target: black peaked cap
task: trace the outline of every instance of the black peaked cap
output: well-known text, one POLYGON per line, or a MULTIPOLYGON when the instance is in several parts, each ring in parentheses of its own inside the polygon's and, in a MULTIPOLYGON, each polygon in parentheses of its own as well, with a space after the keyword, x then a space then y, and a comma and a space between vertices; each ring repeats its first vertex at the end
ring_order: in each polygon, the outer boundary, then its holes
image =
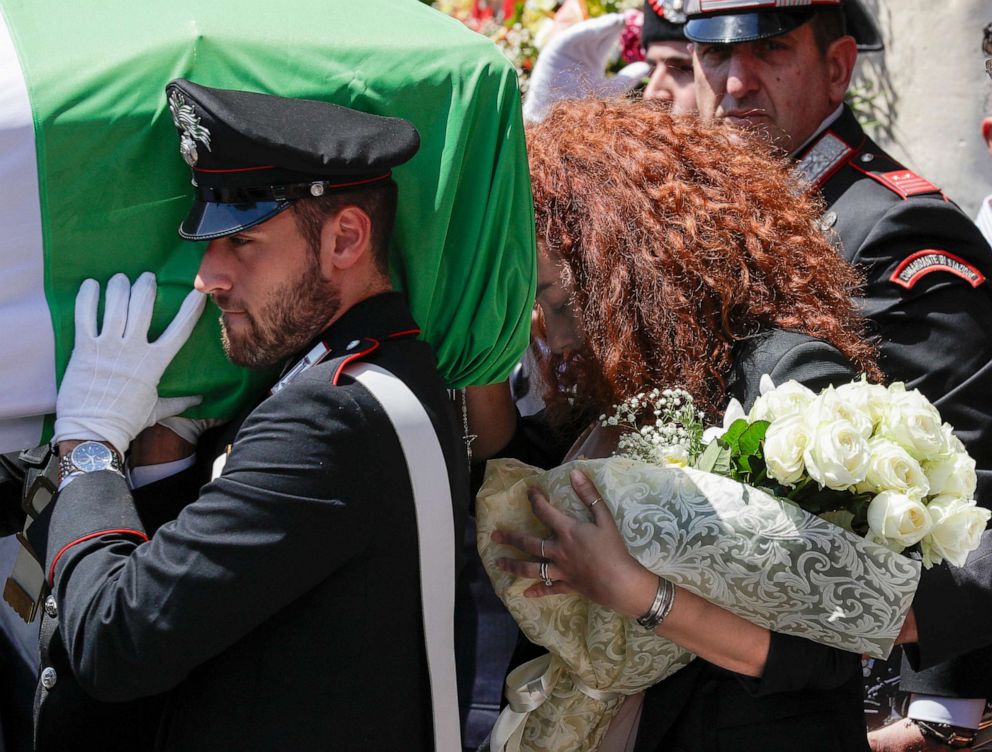
POLYGON ((197 197, 179 232, 182 237, 193 240, 206 240, 233 234, 271 218, 303 196, 372 184, 389 179, 392 168, 410 160, 419 149, 419 136, 413 125, 402 119, 377 116, 330 103, 233 90, 214 89, 179 78, 167 84, 166 91, 170 112, 180 137, 180 152, 192 171, 197 197))
POLYGON ((755 7, 754 0, 686 0, 688 20, 685 29, 685 35, 689 40, 702 43, 729 44, 759 40, 787 33, 810 20, 816 12, 834 9, 843 11, 847 27, 847 33, 854 37, 860 51, 876 51, 884 49, 881 33, 871 14, 859 0, 769 0, 768 4, 755 7))
POLYGON ((643 13, 642 46, 646 51, 653 42, 674 41, 687 41, 683 32, 684 20, 680 15, 676 15, 676 20, 669 20, 665 5, 661 0, 645 0, 643 13))

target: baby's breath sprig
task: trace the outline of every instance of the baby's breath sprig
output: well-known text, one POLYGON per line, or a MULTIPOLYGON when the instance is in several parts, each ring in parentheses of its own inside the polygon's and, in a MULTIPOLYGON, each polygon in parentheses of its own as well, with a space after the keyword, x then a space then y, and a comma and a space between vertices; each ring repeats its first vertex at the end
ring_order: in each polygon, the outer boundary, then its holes
POLYGON ((619 427, 625 430, 618 443, 616 454, 655 464, 685 466, 691 464, 702 451, 703 413, 696 410, 692 396, 686 391, 680 388, 660 390, 656 388, 628 398, 614 407, 613 415, 600 415, 600 423, 605 427, 619 427))

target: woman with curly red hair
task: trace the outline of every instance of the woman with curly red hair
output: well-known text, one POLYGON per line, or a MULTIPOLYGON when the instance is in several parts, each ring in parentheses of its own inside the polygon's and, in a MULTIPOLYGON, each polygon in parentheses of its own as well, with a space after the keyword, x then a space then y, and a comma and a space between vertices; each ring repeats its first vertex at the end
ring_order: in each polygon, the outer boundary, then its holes
MULTIPOLYGON (((760 377, 767 372, 777 384, 794 378, 814 390, 849 381, 859 373, 881 380, 873 346, 862 337, 864 323, 851 299, 861 281, 857 272, 841 260, 819 229, 820 205, 797 183, 785 162, 770 155, 760 141, 728 127, 678 116, 651 102, 585 100, 561 103, 527 133, 539 247, 537 301, 542 313, 547 414, 560 427, 576 416, 597 416, 626 398, 655 387, 683 387, 714 423, 732 396, 748 407, 757 397, 760 377)), ((797 638, 771 634, 677 587, 674 606, 657 632, 702 657, 647 692, 636 745, 620 730, 610 735, 610 744, 638 750, 791 750, 798 742, 814 750, 866 750, 859 657, 797 638)), ((551 560, 546 576, 555 583, 533 585, 527 594, 537 596, 576 591, 633 618, 649 612, 659 579, 629 556, 609 514, 593 509, 593 522, 564 521, 536 488, 531 490, 535 512, 560 533, 547 542, 505 530, 493 538, 551 560)), ((577 441, 570 455, 603 456, 611 453, 617 437, 595 426, 577 441)), ((537 562, 503 559, 499 566, 522 577, 538 578, 537 562)), ((593 507, 599 494, 582 475, 574 479, 577 493, 593 507)))

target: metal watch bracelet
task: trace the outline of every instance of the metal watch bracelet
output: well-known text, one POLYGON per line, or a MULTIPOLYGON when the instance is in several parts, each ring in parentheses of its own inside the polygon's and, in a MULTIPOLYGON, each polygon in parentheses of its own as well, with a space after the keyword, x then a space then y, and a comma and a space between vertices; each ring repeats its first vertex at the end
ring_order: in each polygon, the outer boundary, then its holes
MULTIPOLYGON (((88 444, 96 444, 101 442, 85 441, 62 456, 61 457, 58 464, 58 482, 60 483, 66 478, 73 475, 84 474, 92 470, 77 465, 73 458, 73 454, 78 447, 88 444)), ((105 449, 109 455, 109 464, 103 469, 107 469, 122 475, 124 474, 124 467, 122 458, 115 449, 108 447, 105 449)))

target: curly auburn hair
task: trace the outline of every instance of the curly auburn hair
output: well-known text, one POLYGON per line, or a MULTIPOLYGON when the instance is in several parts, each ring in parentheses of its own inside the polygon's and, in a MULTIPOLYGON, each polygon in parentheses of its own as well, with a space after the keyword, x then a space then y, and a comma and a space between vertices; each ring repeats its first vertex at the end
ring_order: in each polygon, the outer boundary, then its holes
POLYGON ((584 338, 583 352, 545 356, 546 399, 552 418, 604 410, 627 397, 654 386, 682 386, 694 395, 697 405, 713 417, 726 404, 726 377, 732 365, 734 343, 774 328, 804 333, 829 342, 872 379, 881 380, 874 347, 861 337, 865 325, 852 300, 862 281, 855 269, 842 260, 817 227, 823 205, 798 187, 786 160, 775 158, 758 138, 727 126, 671 114, 663 102, 589 99, 558 103, 543 122, 528 127, 527 138, 539 245, 561 266, 563 282, 570 288, 584 338))

